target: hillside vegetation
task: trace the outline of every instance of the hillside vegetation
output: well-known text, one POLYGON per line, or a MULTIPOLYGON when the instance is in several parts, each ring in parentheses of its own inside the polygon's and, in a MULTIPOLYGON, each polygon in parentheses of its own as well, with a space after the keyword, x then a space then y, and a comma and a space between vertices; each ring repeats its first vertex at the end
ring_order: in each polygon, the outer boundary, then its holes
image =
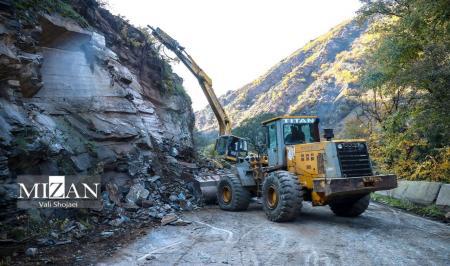
POLYGON ((367 63, 363 66, 360 79, 364 92, 368 92, 368 97, 361 99, 362 106, 361 118, 348 123, 344 132, 368 136, 372 145, 372 157, 382 171, 394 171, 398 176, 408 179, 425 179, 450 182, 450 118, 449 114, 450 56, 450 1, 399 0, 401 1, 366 1, 360 12, 361 19, 372 19, 386 18, 372 31, 381 36, 368 53, 367 63))
MULTIPOLYGON (((393 172, 402 178, 417 180, 432 180, 450 182, 449 118, 449 98, 448 87, 450 83, 449 45, 449 1, 398 0, 394 1, 366 1, 363 5, 356 19, 345 21, 282 60, 259 78, 237 90, 229 92, 220 99, 234 123, 234 134, 250 138, 253 142, 262 138, 258 122, 272 115, 283 114, 303 114, 320 116, 322 128, 334 127, 339 138, 368 138, 375 167, 381 172, 393 172)), ((196 113, 196 125, 200 133, 211 136, 218 126, 209 107, 196 113)))
MULTIPOLYGON (((322 117, 322 126, 336 126, 356 107, 355 92, 359 90, 359 85, 352 73, 358 72, 362 63, 367 45, 375 39, 367 30, 367 23, 360 25, 354 20, 342 22, 327 33, 308 43, 303 47, 281 61, 267 72, 254 81, 237 90, 229 92, 220 99, 236 127, 240 126, 243 121, 255 116, 266 113, 289 114, 316 114, 322 117)), ((211 110, 208 106, 207 108, 196 113, 196 125, 199 130, 205 132, 216 130, 217 124, 211 110)))

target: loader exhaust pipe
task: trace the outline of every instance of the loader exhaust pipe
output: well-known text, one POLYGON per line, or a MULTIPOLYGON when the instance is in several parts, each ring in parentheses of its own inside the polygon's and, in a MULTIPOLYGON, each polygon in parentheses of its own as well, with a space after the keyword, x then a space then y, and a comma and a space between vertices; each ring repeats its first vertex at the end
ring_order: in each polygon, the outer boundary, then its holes
POLYGON ((333 140, 331 139, 335 137, 334 134, 334 133, 333 129, 324 129, 324 133, 323 137, 328 141, 329 141, 333 140))

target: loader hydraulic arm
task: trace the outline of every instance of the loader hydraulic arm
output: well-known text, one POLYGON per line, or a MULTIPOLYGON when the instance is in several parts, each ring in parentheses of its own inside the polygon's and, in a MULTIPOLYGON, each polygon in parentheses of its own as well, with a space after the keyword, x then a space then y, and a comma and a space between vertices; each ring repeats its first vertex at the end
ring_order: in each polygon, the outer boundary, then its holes
POLYGON ((173 52, 183 63, 197 79, 213 111, 218 122, 219 126, 219 135, 231 135, 231 122, 222 106, 219 101, 213 89, 212 85, 212 81, 209 77, 197 64, 189 54, 185 51, 184 47, 180 46, 178 42, 162 30, 159 28, 154 29, 152 26, 148 26, 152 31, 153 36, 157 38, 161 43, 173 52))

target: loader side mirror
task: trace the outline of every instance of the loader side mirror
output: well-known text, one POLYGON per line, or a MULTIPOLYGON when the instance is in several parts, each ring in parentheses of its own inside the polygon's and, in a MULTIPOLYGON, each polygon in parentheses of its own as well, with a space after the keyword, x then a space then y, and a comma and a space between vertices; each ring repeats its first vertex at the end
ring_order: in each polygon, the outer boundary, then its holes
POLYGON ((333 129, 324 129, 324 133, 323 137, 328 141, 329 141, 333 140, 331 139, 334 138, 334 134, 333 129))

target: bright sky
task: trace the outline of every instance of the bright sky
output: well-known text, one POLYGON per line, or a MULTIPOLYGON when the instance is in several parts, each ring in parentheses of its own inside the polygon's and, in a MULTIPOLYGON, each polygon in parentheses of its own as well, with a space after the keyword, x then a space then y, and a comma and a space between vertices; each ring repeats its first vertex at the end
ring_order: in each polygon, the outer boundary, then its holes
MULTIPOLYGON (((144 26, 148 24, 162 29, 178 41, 212 79, 215 92, 219 96, 224 94, 229 90, 235 90, 252 81, 261 75, 278 62, 311 40, 319 36, 341 22, 354 16, 361 3, 357 0, 211 0, 107 0, 111 13, 123 15, 133 24, 137 26, 144 26)), ((199 110, 207 105, 207 101, 194 77, 187 70, 181 62, 174 66, 174 71, 184 79, 184 86, 192 99, 194 110, 199 110)))

